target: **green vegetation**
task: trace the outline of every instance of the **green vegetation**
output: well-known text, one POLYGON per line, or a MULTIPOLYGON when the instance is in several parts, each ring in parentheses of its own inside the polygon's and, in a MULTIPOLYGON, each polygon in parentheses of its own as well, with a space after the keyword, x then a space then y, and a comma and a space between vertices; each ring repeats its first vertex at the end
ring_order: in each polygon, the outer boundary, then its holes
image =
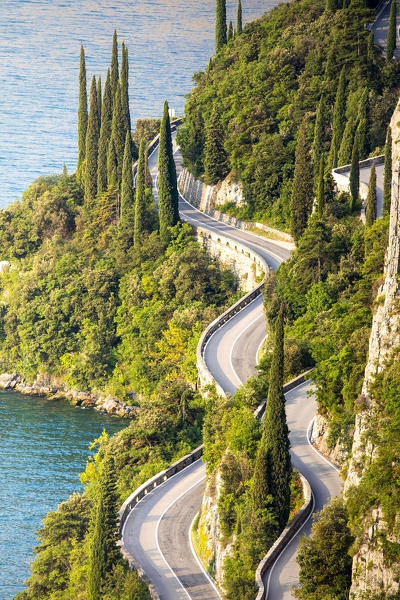
POLYGON ((392 172, 392 139, 391 130, 388 126, 385 148, 384 169, 384 177, 383 200, 383 214, 390 214, 391 198, 392 172))
POLYGON ((226 0, 216 0, 216 13, 215 36, 215 52, 217 53, 226 45, 227 41, 227 34, 226 11, 226 0))
POLYGON ((392 0, 390 10, 389 22, 387 38, 387 43, 386 54, 387 60, 392 60, 396 46, 396 7, 397 3, 396 0, 392 0))
POLYGON ((366 207, 366 219, 365 223, 366 227, 371 227, 371 226, 377 217, 377 203, 376 180, 376 172, 375 165, 372 165, 371 170, 368 187, 368 191, 366 207))
POLYGON ((242 18, 242 7, 241 0, 238 0, 237 15, 236 31, 237 35, 240 35, 243 29, 242 18))
POLYGON ((176 170, 173 153, 168 103, 165 100, 163 115, 160 128, 158 163, 158 192, 159 206, 160 236, 162 241, 167 241, 170 236, 170 228, 176 225, 179 221, 179 212, 178 205, 179 199, 178 195, 176 170))
POLYGON ((399 65, 397 61, 386 62, 372 42, 370 32, 364 25, 373 19, 373 12, 361 2, 352 2, 351 6, 342 8, 342 3, 335 3, 333 11, 325 11, 325 0, 302 0, 280 5, 258 20, 248 24, 238 36, 218 53, 204 71, 195 74, 195 86, 188 98, 185 109, 186 119, 178 134, 185 165, 196 177, 203 177, 205 169, 205 132, 210 121, 214 105, 218 105, 225 137, 224 144, 233 181, 242 181, 247 204, 246 209, 236 209, 242 219, 267 223, 290 232, 291 224, 291 205, 296 145, 304 117, 309 124, 305 133, 309 150, 313 144, 315 122, 319 105, 322 97, 324 109, 320 114, 316 138, 318 147, 313 153, 312 160, 315 186, 320 164, 319 154, 324 149, 327 168, 338 159, 330 154, 333 131, 335 152, 339 152, 343 134, 349 117, 358 128, 360 99, 364 92, 368 95, 367 126, 367 141, 368 153, 384 145, 387 126, 396 102, 399 65))
POLYGON ((85 55, 83 46, 81 43, 80 58, 79 89, 78 127, 78 168, 82 165, 85 159, 86 145, 86 136, 88 121, 87 92, 86 70, 85 61, 85 55))
POLYGON ((227 174, 229 170, 226 153, 224 147, 224 134, 221 123, 218 107, 215 104, 206 133, 204 162, 205 176, 207 183, 214 184, 223 179, 227 174))
POLYGON ((104 89, 101 111, 101 122, 98 152, 97 177, 97 193, 100 195, 106 191, 107 187, 107 154, 109 142, 111 135, 112 109, 112 102, 110 76, 110 70, 108 69, 106 81, 104 89))
POLYGON ((307 124, 307 120, 305 117, 300 128, 297 143, 295 159, 295 165, 291 201, 291 232, 293 237, 296 241, 300 239, 306 227, 309 215, 312 208, 312 194, 313 190, 312 167, 308 158, 309 150, 306 138, 307 124))
POLYGON ((90 107, 86 140, 84 187, 85 191, 85 204, 88 211, 92 210, 93 202, 97 193, 97 174, 98 152, 99 128, 99 116, 97 102, 97 93, 95 76, 93 76, 91 85, 90 96, 90 107))

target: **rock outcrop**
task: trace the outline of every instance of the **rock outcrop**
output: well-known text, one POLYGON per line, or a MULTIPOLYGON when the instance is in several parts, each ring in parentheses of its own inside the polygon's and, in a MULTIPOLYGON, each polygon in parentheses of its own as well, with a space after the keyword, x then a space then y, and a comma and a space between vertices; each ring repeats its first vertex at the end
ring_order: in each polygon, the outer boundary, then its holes
MULTIPOLYGON (((400 347, 400 196, 399 192, 400 176, 400 105, 398 105, 391 121, 393 148, 392 160, 393 164, 392 197, 389 236, 389 242, 385 260, 384 282, 378 291, 370 339, 368 359, 362 391, 362 404, 365 408, 356 416, 352 452, 345 487, 345 494, 353 486, 357 486, 360 482, 368 460, 374 459, 375 447, 366 435, 370 428, 375 406, 370 390, 375 378, 384 368, 394 349, 400 347)), ((350 597, 359 600, 381 594, 385 598, 400 592, 398 569, 386 560, 382 546, 379 542, 380 537, 388 538, 382 510, 378 505, 366 518, 363 532, 358 540, 357 551, 353 560, 353 573, 350 597)))
POLYGON ((136 415, 138 408, 130 406, 116 398, 110 395, 106 395, 100 392, 85 392, 69 388, 62 380, 45 374, 38 374, 32 383, 27 383, 19 373, 4 373, 0 375, 0 388, 6 390, 12 390, 17 391, 23 394, 41 396, 48 396, 55 400, 60 399, 67 399, 75 405, 90 408, 94 408, 98 410, 123 417, 133 418, 136 415))

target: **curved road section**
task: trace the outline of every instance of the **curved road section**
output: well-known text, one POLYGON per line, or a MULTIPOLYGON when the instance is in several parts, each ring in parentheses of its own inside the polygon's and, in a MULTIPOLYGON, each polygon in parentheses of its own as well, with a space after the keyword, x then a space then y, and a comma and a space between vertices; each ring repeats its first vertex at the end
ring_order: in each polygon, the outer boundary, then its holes
MULTIPOLYGON (((194 555, 191 546, 189 528, 200 506, 205 480, 205 465, 199 460, 152 491, 130 513, 124 525, 122 534, 124 545, 134 560, 137 567, 143 570, 152 583, 161 600, 176 600, 182 598, 196 600, 212 600, 220 598, 217 589, 194 555)), ((206 346, 204 356, 207 367, 226 393, 232 393, 255 372, 259 347, 265 336, 265 320, 263 312, 262 297, 258 297, 230 320, 211 337, 206 346)), ((310 383, 306 383, 286 394, 293 464, 309 479, 315 501, 315 509, 319 510, 332 496, 340 493, 340 481, 336 470, 322 457, 318 454, 308 441, 307 430, 316 410, 316 404, 312 394, 309 398, 310 383)), ((262 257, 274 269, 291 255, 285 247, 268 240, 219 222, 194 208, 181 197, 179 206, 182 219, 196 226, 202 227, 247 246, 262 257)), ((284 550, 275 563, 265 574, 264 579, 269 599, 292 598, 290 591, 292 584, 298 581, 295 557, 298 540, 298 534, 284 550)), ((148 160, 155 184, 157 183, 157 149, 148 160)), ((180 168, 180 155, 175 146, 178 172, 180 168)), ((302 530, 308 532, 311 526, 309 521, 302 530)))

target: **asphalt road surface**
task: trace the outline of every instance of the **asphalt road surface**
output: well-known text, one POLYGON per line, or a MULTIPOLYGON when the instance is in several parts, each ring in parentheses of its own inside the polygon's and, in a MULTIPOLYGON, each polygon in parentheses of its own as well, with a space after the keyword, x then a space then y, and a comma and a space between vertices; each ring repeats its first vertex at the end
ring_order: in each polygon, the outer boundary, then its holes
MULTIPOLYGON (((199 508, 204 487, 205 467, 201 461, 197 461, 153 491, 141 501, 129 515, 123 530, 124 544, 138 566, 142 568, 155 587, 162 600, 178 600, 182 598, 197 600, 213 600, 220 597, 217 590, 194 556, 189 542, 189 528, 199 508)), ((210 338, 205 351, 205 361, 213 376, 227 393, 233 393, 255 370, 259 348, 265 336, 265 322, 261 296, 241 311, 210 338)), ((316 411, 315 399, 306 395, 311 386, 307 383, 286 394, 293 464, 308 478, 314 494, 316 510, 320 509, 327 499, 340 492, 340 481, 337 473, 325 459, 321 458, 307 441, 307 428, 316 411)), ((181 217, 190 223, 204 227, 237 241, 261 255, 272 268, 276 269, 290 254, 286 248, 268 240, 237 229, 214 220, 188 204, 181 197, 180 204, 181 217)), ((290 586, 297 581, 297 566, 295 556, 298 540, 298 535, 279 558, 272 572, 266 572, 265 582, 269 582, 269 599, 291 598, 290 586)), ((157 150, 149 157, 149 164, 156 190, 157 178, 157 150)), ((180 170, 180 157, 175 145, 177 166, 180 170)), ((310 526, 310 521, 303 530, 307 532, 310 526)))
MULTIPOLYGON (((387 36, 388 30, 391 1, 387 0, 382 6, 380 10, 377 15, 375 22, 371 25, 371 29, 374 34, 374 40, 377 45, 381 48, 386 57, 387 36)), ((396 46, 394 54, 394 57, 398 59, 400 58, 400 49, 399 26, 396 26, 396 46)))

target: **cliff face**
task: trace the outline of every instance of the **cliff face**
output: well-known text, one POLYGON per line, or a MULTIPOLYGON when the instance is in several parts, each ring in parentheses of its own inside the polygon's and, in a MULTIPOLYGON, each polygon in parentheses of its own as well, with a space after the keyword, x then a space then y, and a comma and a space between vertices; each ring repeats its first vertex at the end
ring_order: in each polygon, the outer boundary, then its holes
MULTIPOLYGON (((393 171, 389 242, 386 255, 384 281, 377 294, 376 306, 370 338, 368 359, 362 391, 364 409, 356 416, 352 453, 345 485, 345 494, 352 485, 358 485, 369 462, 373 460, 376 449, 367 436, 376 408, 371 392, 371 386, 377 374, 383 370, 394 349, 400 345, 400 196, 399 192, 400 174, 400 103, 394 112, 391 122, 393 145, 392 163, 393 171)), ((378 506, 366 516, 363 533, 358 538, 358 550, 353 559, 353 577, 350 597, 356 599, 377 597, 381 593, 386 598, 400 591, 397 569, 388 562, 380 541, 382 537, 392 541, 386 532, 386 525, 381 507, 378 506)))

